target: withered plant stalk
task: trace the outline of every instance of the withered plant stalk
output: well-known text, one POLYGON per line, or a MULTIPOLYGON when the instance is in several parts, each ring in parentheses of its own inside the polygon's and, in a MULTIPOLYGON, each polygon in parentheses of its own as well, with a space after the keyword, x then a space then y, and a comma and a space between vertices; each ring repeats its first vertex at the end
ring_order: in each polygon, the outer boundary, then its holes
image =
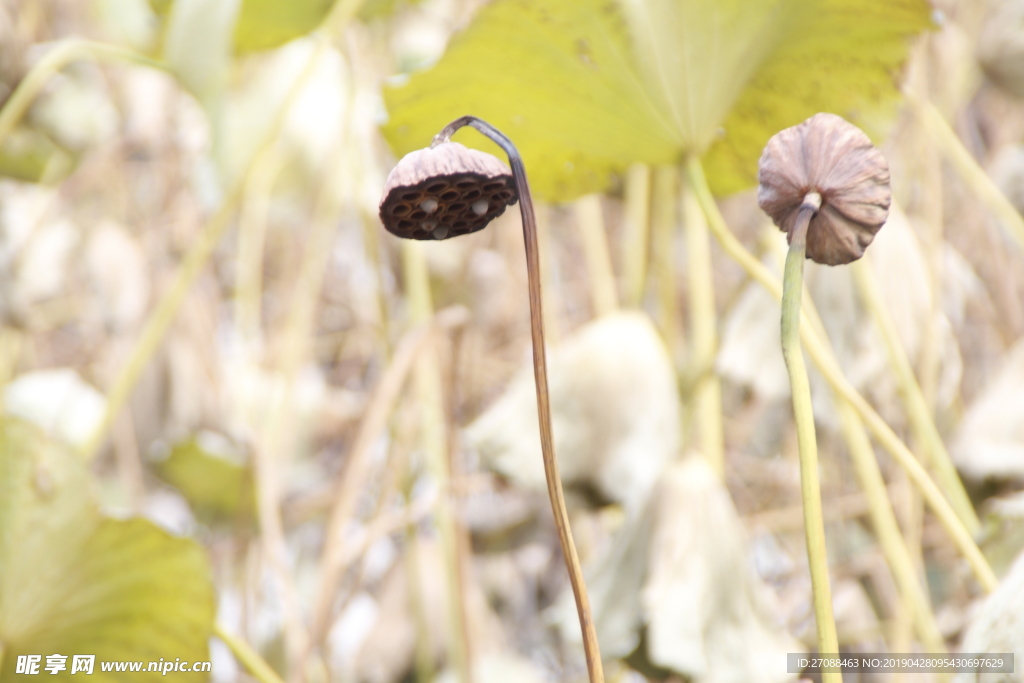
POLYGON ((517 149, 507 137, 491 125, 473 116, 464 116, 448 124, 434 139, 432 147, 447 142, 456 131, 466 126, 474 128, 500 146, 508 157, 519 197, 527 265, 534 371, 542 454, 548 491, 560 543, 573 591, 582 632, 590 683, 603 683, 604 679, 602 663, 590 606, 582 571, 572 536, 554 449, 545 352, 539 256, 536 221, 524 165, 517 149))

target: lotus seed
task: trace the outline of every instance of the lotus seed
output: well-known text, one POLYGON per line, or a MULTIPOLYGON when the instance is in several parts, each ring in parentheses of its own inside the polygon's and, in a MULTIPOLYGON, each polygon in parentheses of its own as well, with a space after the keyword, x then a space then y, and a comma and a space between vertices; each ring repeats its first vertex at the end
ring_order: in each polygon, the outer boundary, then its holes
POLYGON ((445 225, 442 225, 435 228, 432 232, 434 238, 439 240, 444 239, 447 235, 449 231, 449 226, 445 225))
POLYGON ((486 199, 482 199, 477 201, 472 204, 472 209, 474 213, 478 216, 484 215, 487 211, 489 207, 489 203, 486 199))
POLYGON ((424 211, 429 214, 433 213, 438 207, 438 203, 436 199, 431 198, 427 198, 419 204, 420 209, 424 211))
POLYGON ((425 221, 421 224, 421 228, 429 231, 434 229, 437 225, 437 221, 425 221))

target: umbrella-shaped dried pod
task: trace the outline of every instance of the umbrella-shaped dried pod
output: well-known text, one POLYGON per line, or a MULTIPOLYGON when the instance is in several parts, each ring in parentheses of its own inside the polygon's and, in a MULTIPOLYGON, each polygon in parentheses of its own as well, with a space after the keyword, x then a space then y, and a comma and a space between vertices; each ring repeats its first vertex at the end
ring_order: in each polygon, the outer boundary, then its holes
MULTIPOLYGON (((887 218, 891 201, 890 176, 887 162, 862 131, 835 114, 819 113, 798 125, 779 132, 770 139, 759 161, 759 205, 787 235, 789 247, 784 269, 782 302, 781 343, 790 381, 799 452, 805 535, 811 577, 819 653, 838 653, 838 641, 832 607, 818 469, 818 455, 809 381, 804 363, 800 339, 800 311, 805 257, 826 265, 840 265, 859 259, 887 218)), ((823 672, 823 683, 841 683, 841 673, 823 672)))
POLYGON ((400 237, 424 240, 439 240, 479 231, 518 200, 511 170, 501 161, 492 155, 468 148, 456 142, 442 142, 432 147, 411 152, 400 161, 388 176, 379 210, 381 221, 388 231, 400 237))
POLYGON ((813 193, 820 195, 820 207, 809 221, 806 240, 806 257, 822 264, 841 265, 859 259, 887 218, 891 202, 890 173, 885 158, 860 129, 834 114, 819 113, 796 126, 783 130, 771 138, 762 154, 759 164, 758 204, 788 236, 791 243, 804 198, 813 193))

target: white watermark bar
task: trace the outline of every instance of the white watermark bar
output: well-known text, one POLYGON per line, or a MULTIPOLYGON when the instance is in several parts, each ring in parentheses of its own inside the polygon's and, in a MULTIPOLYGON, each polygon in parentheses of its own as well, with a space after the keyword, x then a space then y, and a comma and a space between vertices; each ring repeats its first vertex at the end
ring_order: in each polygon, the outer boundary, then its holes
POLYGON ((809 674, 830 672, 855 673, 1014 673, 1014 653, 969 653, 934 655, 907 653, 871 653, 810 655, 799 653, 787 653, 787 673, 809 674))
POLYGON ((17 655, 15 673, 21 675, 54 675, 61 673, 91 675, 98 671, 106 672, 158 673, 164 676, 172 672, 210 672, 212 668, 211 661, 184 661, 180 659, 143 662, 137 661, 97 661, 95 655, 89 654, 85 655, 77 654, 70 656, 60 654, 42 655, 17 655))

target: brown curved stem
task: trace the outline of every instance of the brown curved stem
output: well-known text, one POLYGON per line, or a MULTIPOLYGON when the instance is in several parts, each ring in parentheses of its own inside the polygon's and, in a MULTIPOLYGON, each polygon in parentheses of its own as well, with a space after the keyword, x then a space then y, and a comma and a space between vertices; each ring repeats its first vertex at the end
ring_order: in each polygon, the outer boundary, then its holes
POLYGON ((604 677, 597 637, 582 571, 572 536, 556 459, 552 434, 544 339, 540 271, 536 223, 531 196, 523 162, 514 144, 501 132, 486 122, 471 116, 464 116, 450 123, 433 140, 432 147, 447 141, 459 129, 467 125, 473 127, 500 146, 508 157, 519 196, 528 274, 534 369, 542 454, 548 491, 560 542, 574 595, 582 633, 590 683, 603 683, 604 677))

